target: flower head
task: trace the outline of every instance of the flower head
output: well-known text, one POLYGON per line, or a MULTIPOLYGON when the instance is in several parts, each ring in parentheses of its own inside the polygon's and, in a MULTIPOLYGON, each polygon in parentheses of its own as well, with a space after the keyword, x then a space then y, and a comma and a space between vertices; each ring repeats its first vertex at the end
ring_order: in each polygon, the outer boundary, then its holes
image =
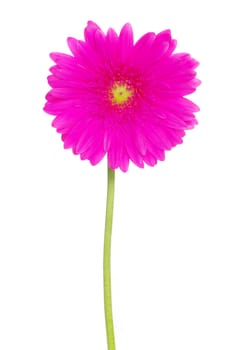
POLYGON ((50 70, 52 74, 47 79, 52 89, 46 96, 47 101, 44 110, 55 117, 52 124, 62 136, 65 148, 72 148, 74 154, 79 154, 82 160, 88 159, 93 165, 98 164, 107 153, 109 168, 114 169, 118 168, 127 172, 130 160, 139 167, 144 167, 144 163, 153 166, 160 160, 164 160, 165 152, 181 142, 186 130, 193 128, 197 122, 194 115, 199 109, 194 103, 184 97, 193 92, 200 83, 196 76, 195 69, 199 63, 186 53, 173 53, 176 46, 176 40, 172 40, 170 31, 166 30, 157 34, 152 32, 145 34, 134 44, 132 28, 130 24, 125 24, 118 36, 112 28, 106 34, 93 22, 89 21, 84 33, 85 41, 68 38, 68 45, 73 55, 54 53, 50 55, 55 64, 50 70))

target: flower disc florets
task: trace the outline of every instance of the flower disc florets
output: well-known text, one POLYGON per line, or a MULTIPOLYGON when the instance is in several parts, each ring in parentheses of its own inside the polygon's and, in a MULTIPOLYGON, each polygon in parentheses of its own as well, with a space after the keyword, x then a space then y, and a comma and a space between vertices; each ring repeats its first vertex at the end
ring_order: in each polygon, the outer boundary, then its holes
POLYGON ((130 100, 132 100, 134 92, 131 86, 128 84, 124 82, 115 82, 109 91, 109 97, 112 103, 112 105, 116 105, 121 107, 123 108, 130 103, 130 100))
POLYGON ((143 167, 145 163, 151 166, 155 165, 158 160, 164 160, 166 151, 181 143, 186 129, 192 129, 197 122, 193 113, 199 110, 196 105, 184 97, 193 92, 200 83, 195 77, 195 69, 199 63, 186 53, 173 54, 177 42, 171 38, 169 29, 158 34, 148 32, 134 44, 132 28, 129 23, 125 25, 118 36, 113 29, 109 29, 106 35, 95 23, 89 21, 85 31, 85 41, 68 38, 68 44, 73 56, 54 52, 51 57, 56 64, 50 70, 52 74, 47 78, 52 89, 47 95, 46 112, 56 116, 52 124, 62 136, 65 148, 72 148, 74 153, 80 155, 81 159, 88 159, 93 165, 99 163, 107 153, 108 165, 113 169, 119 168, 124 171, 128 171, 129 159, 138 166, 143 167))

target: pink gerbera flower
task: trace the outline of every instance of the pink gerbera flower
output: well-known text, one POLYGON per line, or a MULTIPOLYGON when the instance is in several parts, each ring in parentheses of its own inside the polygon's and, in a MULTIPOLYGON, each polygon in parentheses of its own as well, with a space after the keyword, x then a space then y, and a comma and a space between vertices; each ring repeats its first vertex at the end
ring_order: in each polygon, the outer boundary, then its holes
POLYGON ((106 34, 94 23, 89 21, 84 33, 85 41, 68 38, 68 44, 72 54, 52 53, 51 58, 57 64, 50 69, 52 74, 48 78, 49 85, 53 88, 46 96, 47 102, 44 109, 48 113, 56 116, 52 124, 62 136, 65 148, 71 148, 75 154, 79 154, 82 160, 88 159, 93 165, 98 164, 107 153, 109 168, 114 169, 118 168, 127 172, 130 160, 139 167, 144 167, 144 163, 153 166, 160 160, 165 160, 165 151, 182 142, 185 130, 193 128, 197 122, 194 115, 199 109, 196 105, 184 97, 193 92, 200 83, 194 70, 199 63, 186 53, 172 54, 176 46, 176 41, 172 39, 170 31, 166 30, 157 34, 151 32, 146 34, 134 44, 132 28, 130 24, 124 25, 119 36, 110 28, 106 34))

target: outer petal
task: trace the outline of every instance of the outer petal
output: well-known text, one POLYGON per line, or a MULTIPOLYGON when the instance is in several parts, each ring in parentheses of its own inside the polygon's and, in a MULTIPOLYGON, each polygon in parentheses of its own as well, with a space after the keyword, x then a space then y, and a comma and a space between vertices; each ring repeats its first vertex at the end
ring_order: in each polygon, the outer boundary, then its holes
POLYGON ((113 29, 110 28, 107 33, 106 38, 106 42, 108 54, 108 60, 110 64, 112 67, 116 67, 120 61, 120 52, 119 39, 116 33, 113 29))
POLYGON ((154 33, 150 32, 141 37, 136 43, 133 49, 132 55, 131 58, 131 62, 134 63, 138 64, 143 61, 145 60, 145 58, 149 52, 152 47, 153 43, 154 43, 155 35, 154 33))
POLYGON ((120 33, 119 40, 120 49, 121 53, 121 59, 123 63, 125 63, 130 55, 131 51, 133 47, 133 33, 131 25, 128 23, 129 24, 125 24, 120 33))
POLYGON ((97 24, 92 21, 88 21, 87 27, 85 28, 84 33, 85 40, 91 47, 95 47, 95 34, 98 30, 101 34, 105 34, 103 32, 97 24))

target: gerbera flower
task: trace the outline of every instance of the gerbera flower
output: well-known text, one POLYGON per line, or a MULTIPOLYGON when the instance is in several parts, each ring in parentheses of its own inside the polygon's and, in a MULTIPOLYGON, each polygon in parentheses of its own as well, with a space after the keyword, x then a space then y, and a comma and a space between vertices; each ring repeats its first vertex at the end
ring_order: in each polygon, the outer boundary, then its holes
POLYGON ((119 168, 127 172, 130 160, 139 167, 144 167, 144 163, 153 166, 160 160, 164 160, 166 151, 181 143, 186 130, 194 127, 198 123, 193 113, 199 110, 196 105, 184 97, 193 92, 200 83, 194 70, 199 63, 186 53, 173 53, 176 46, 176 40, 172 40, 170 31, 166 30, 157 34, 151 32, 144 35, 135 44, 133 38, 133 32, 130 24, 125 24, 118 36, 112 28, 106 34, 93 22, 89 21, 84 33, 85 41, 68 38, 68 45, 73 55, 52 52, 51 57, 56 64, 50 70, 52 74, 48 78, 49 84, 52 88, 46 97, 47 101, 44 110, 48 113, 56 116, 52 124, 62 136, 65 148, 72 148, 74 154, 79 154, 82 160, 88 159, 94 165, 101 161, 107 153, 108 164, 111 169, 119 168))

